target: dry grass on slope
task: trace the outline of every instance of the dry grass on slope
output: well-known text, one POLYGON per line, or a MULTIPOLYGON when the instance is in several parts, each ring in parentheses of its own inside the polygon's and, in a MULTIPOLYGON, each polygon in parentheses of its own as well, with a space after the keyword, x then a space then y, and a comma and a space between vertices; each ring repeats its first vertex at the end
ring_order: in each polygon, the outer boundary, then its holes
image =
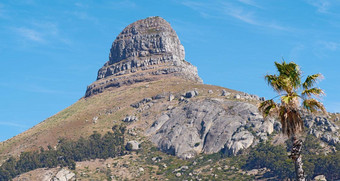
MULTIPOLYGON (((43 121, 37 125, 22 133, 4 142, 0 143, 0 160, 4 160, 10 155, 18 156, 22 151, 36 150, 40 147, 55 146, 59 138, 77 139, 82 136, 87 137, 95 131, 103 133, 111 129, 114 124, 120 124, 122 119, 127 115, 138 115, 135 109, 129 105, 147 97, 152 97, 158 94, 167 93, 182 94, 190 90, 196 89, 203 93, 201 97, 215 97, 220 96, 222 89, 232 92, 237 92, 220 87, 209 85, 195 83, 175 77, 169 77, 169 78, 147 83, 139 83, 128 86, 124 86, 117 88, 112 88, 107 90, 102 93, 85 99, 83 98, 72 105, 53 116, 43 121), (214 94, 207 94, 208 90, 212 90, 214 94)), ((158 110, 150 111, 149 119, 158 115, 162 110, 158 110)), ((149 120, 141 127, 143 128, 153 121, 149 120)), ((145 121, 140 121, 135 124, 145 123, 145 121)))

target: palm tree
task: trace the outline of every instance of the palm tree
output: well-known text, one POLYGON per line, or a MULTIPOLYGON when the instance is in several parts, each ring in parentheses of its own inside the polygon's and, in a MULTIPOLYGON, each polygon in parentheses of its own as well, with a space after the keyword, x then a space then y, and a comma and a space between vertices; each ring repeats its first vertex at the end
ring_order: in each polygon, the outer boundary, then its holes
POLYGON ((305 109, 310 112, 314 113, 320 111, 326 114, 327 113, 322 103, 318 101, 318 98, 324 94, 323 90, 314 86, 318 80, 322 78, 322 73, 307 76, 305 81, 301 83, 302 75, 299 66, 293 62, 287 63, 284 60, 282 63, 274 62, 278 72, 278 75, 266 75, 265 79, 269 86, 270 86, 279 94, 274 98, 260 103, 259 108, 260 112, 263 114, 264 118, 268 116, 273 116, 279 118, 282 126, 282 133, 291 138, 293 145, 290 157, 294 161, 295 165, 296 177, 298 181, 305 181, 305 177, 302 165, 301 148, 302 150, 302 140, 297 138, 303 130, 303 121, 301 117, 301 110, 305 109), (275 103, 275 98, 280 98, 280 100, 275 103))

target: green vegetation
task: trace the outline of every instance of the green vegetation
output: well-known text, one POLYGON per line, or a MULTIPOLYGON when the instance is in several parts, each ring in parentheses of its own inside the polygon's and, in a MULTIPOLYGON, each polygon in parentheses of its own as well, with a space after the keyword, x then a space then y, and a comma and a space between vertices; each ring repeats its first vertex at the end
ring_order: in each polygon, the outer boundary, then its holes
MULTIPOLYGON (((281 145, 275 146, 267 142, 262 142, 255 147, 250 153, 246 162, 241 168, 249 170, 254 169, 263 168, 265 167, 270 169, 270 172, 264 175, 264 177, 275 177, 281 180, 289 178, 292 179, 295 177, 294 169, 292 160, 288 158, 288 153, 285 148, 281 145)), ((308 180, 309 180, 318 175, 325 175, 328 180, 332 180, 340 178, 340 152, 332 153, 327 155, 323 154, 316 155, 315 149, 316 150, 320 149, 320 147, 311 136, 307 136, 307 138, 305 141, 305 145, 306 145, 302 151, 304 154, 304 160, 303 164, 308 180)))
POLYGON ((36 151, 32 152, 23 152, 18 159, 11 157, 0 167, 0 180, 11 180, 16 176, 29 171, 39 168, 51 168, 59 166, 64 167, 68 167, 74 170, 76 165, 75 162, 98 158, 106 159, 110 157, 114 157, 124 155, 125 150, 124 147, 124 137, 125 127, 117 126, 112 127, 113 132, 108 132, 103 136, 95 131, 88 139, 81 138, 77 141, 72 141, 64 139, 60 139, 59 143, 56 149, 53 149, 50 145, 46 151, 41 147, 40 152, 36 151))
POLYGON ((292 160, 288 158, 288 155, 285 148, 282 146, 274 146, 267 142, 265 143, 263 142, 256 146, 256 148, 252 151, 250 153, 248 159, 246 163, 243 167, 245 169, 256 169, 263 168, 265 167, 270 169, 271 170, 270 174, 265 175, 270 177, 274 176, 278 176, 279 179, 290 178, 291 180, 294 176, 294 169, 292 160))

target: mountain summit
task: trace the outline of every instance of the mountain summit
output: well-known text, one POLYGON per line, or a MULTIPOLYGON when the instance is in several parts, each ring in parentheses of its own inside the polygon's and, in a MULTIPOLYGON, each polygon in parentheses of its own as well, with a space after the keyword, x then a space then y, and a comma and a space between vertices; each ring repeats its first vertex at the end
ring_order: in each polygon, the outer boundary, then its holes
POLYGON ((197 72, 197 68, 185 60, 185 53, 184 48, 179 39, 176 33, 168 22, 162 18, 157 16, 155 17, 151 17, 137 21, 129 25, 118 35, 111 48, 108 60, 98 72, 97 81, 88 86, 85 97, 102 92, 106 88, 132 84, 136 82, 144 82, 156 80, 170 76, 176 76, 196 82, 203 83, 197 72))

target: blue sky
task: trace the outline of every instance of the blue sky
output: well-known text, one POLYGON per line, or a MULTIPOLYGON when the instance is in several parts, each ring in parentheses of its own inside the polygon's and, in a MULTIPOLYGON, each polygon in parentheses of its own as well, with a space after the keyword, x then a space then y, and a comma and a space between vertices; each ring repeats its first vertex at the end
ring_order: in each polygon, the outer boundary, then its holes
POLYGON ((198 67, 199 74, 206 84, 213 84, 270 98, 275 94, 262 79, 266 73, 275 73, 273 61, 294 61, 300 65, 305 75, 321 72, 325 78, 319 85, 324 89, 327 95, 323 100, 328 111, 340 113, 340 98, 338 92, 340 88, 339 74, 340 60, 340 1, 330 0, 297 0, 293 1, 281 0, 236 0, 220 1, 176 0, 172 1, 158 0, 116 0, 106 1, 84 0, 80 1, 70 0, 1 0, 0 6, 0 142, 26 130, 74 103, 84 95, 87 86, 95 80, 98 69, 108 60, 109 50, 115 38, 125 26, 137 20, 152 16, 160 16, 166 19, 176 31, 186 51, 186 60, 198 67))

